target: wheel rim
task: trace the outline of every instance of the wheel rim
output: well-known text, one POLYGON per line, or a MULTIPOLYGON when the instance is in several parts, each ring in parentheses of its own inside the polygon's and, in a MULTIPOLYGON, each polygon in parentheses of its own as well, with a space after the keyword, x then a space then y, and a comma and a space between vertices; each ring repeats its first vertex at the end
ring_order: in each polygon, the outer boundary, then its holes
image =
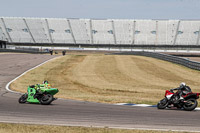
POLYGON ((186 107, 190 107, 194 105, 196 102, 196 101, 192 99, 193 100, 188 100, 185 104, 186 107))
POLYGON ((165 106, 167 104, 167 100, 166 99, 162 99, 164 100, 161 100, 160 104, 163 106, 165 106))
POLYGON ((19 103, 25 103, 28 97, 28 96, 29 95, 26 94, 22 95, 19 99, 19 103))
POLYGON ((50 97, 50 95, 45 95, 42 99, 42 101, 48 101, 50 97))
POLYGON ((25 101, 27 99, 26 95, 24 95, 21 97, 21 101, 25 101))

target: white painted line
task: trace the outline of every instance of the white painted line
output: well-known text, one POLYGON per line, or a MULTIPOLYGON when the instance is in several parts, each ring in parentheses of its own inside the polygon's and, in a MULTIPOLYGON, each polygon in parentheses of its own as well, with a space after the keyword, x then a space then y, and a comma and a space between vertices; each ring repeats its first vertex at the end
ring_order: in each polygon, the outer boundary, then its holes
MULTIPOLYGON (((118 103, 113 105, 126 105, 131 106, 144 107, 156 107, 156 105, 152 105, 144 104, 138 104, 124 103, 118 103)), ((196 111, 200 111, 200 108, 195 108, 196 111)))
POLYGON ((133 105, 133 106, 146 107, 152 106, 153 105, 143 104, 135 104, 137 105, 133 105))
POLYGON ((11 83, 18 79, 19 78, 24 75, 28 72, 38 67, 39 67, 44 64, 48 62, 57 58, 59 57, 55 57, 55 58, 50 59, 32 68, 26 71, 14 79, 9 82, 6 86, 7 87, 5 87, 7 91, 14 93, 22 94, 21 93, 21 92, 14 91, 9 88, 11 83))
POLYGON ((200 110, 200 108, 196 108, 195 110, 200 110))
POLYGON ((114 104, 117 105, 124 105, 128 103, 116 103, 118 104, 114 104))
POLYGON ((133 106, 144 107, 148 107, 155 106, 155 105, 141 104, 137 104, 127 103, 118 103, 114 105, 124 105, 133 106))

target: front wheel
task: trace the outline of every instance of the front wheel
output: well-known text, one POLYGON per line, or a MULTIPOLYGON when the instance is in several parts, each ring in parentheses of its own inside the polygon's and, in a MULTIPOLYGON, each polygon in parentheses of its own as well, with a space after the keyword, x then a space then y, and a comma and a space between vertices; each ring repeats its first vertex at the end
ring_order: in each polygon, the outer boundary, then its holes
POLYGON ((19 99, 18 102, 21 103, 26 103, 28 96, 27 94, 23 94, 19 99))
POLYGON ((165 109, 168 105, 168 100, 169 99, 165 98, 163 99, 157 104, 157 108, 160 109, 165 109))
POLYGON ((41 97, 43 98, 40 99, 40 103, 44 105, 48 105, 51 104, 52 100, 53 102, 53 96, 51 94, 47 94, 41 97))
POLYGON ((191 111, 195 109, 197 107, 198 103, 196 99, 192 98, 190 100, 189 98, 183 106, 183 108, 187 111, 191 111))

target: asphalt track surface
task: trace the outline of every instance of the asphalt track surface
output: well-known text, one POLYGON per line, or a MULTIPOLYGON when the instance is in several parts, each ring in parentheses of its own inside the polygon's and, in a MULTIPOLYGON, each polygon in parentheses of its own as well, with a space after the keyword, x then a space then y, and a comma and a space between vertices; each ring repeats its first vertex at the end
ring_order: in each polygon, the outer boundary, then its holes
POLYGON ((147 107, 140 107, 124 106, 105 104, 80 101, 69 100, 59 99, 53 102, 52 105, 47 105, 47 106, 36 104, 19 104, 18 101, 20 94, 17 94, 6 91, 5 87, 7 83, 25 71, 41 63, 55 57, 53 56, 44 55, 22 54, 0 54, 0 122, 15 123, 41 124, 60 125, 70 126, 103 127, 117 128, 138 129, 172 130, 187 131, 193 131, 200 132, 200 111, 191 111, 191 112, 179 110, 158 110, 157 108, 147 107))

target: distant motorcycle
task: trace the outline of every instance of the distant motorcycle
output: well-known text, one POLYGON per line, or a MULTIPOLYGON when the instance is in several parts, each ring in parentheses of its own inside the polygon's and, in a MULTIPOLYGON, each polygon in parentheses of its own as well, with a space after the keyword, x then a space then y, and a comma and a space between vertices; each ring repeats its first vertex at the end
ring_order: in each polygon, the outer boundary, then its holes
POLYGON ((166 90, 165 97, 165 98, 160 101, 157 105, 157 108, 160 109, 170 108, 175 107, 179 109, 183 109, 182 108, 187 111, 191 111, 195 109, 196 108, 198 104, 197 100, 199 97, 200 93, 196 93, 190 92, 188 94, 181 96, 185 99, 179 99, 179 95, 177 91, 175 94, 172 90, 166 90))
POLYGON ((38 91, 34 88, 35 86, 33 85, 31 86, 29 86, 27 90, 28 93, 23 94, 19 99, 18 102, 21 103, 27 103, 25 102, 32 103, 39 103, 44 105, 48 105, 51 104, 52 100, 53 101, 57 99, 53 97, 56 93, 58 93, 59 90, 56 88, 51 88, 49 89, 45 88, 40 90, 40 92, 36 92, 38 91))

